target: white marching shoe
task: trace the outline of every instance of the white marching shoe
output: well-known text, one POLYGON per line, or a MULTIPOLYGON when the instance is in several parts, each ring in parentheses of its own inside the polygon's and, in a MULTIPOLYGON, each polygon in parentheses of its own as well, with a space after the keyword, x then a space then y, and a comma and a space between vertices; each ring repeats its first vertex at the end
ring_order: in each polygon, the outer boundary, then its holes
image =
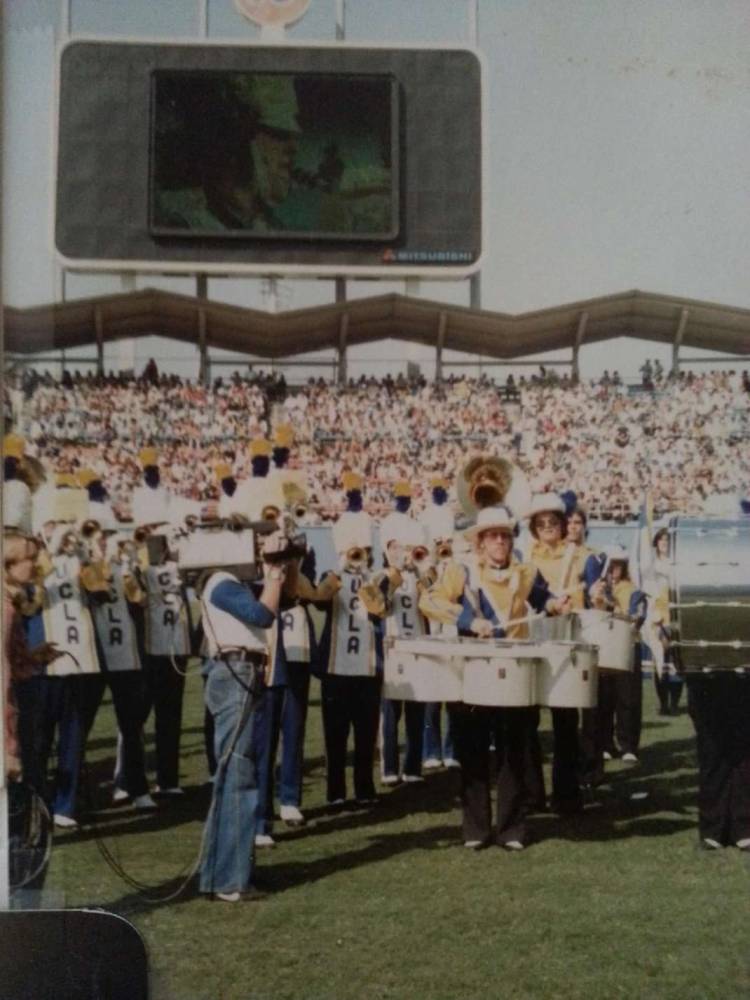
POLYGON ((305 817, 296 805, 280 805, 280 817, 283 822, 292 826, 297 826, 305 823, 305 817))
POLYGON ((56 828, 73 830, 78 828, 78 823, 74 818, 61 814, 54 814, 53 821, 56 828))
POLYGON ((275 847, 275 841, 271 835, 261 833, 255 835, 254 842, 256 848, 270 848, 275 847))
POLYGON ((158 806, 156 802, 149 793, 144 793, 144 794, 137 796, 133 799, 133 805, 137 811, 154 811, 158 809, 158 806))

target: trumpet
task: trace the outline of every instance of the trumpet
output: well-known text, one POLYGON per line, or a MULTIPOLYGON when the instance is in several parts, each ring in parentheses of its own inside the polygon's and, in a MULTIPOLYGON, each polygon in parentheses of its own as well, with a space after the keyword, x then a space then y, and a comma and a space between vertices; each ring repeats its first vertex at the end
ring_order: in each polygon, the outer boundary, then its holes
POLYGON ((367 560, 367 554, 365 549, 358 546, 350 547, 346 552, 346 559, 349 564, 356 567, 363 566, 367 560))
POLYGON ((278 506, 271 504, 267 504, 262 508, 260 520, 263 521, 278 521, 281 512, 278 506))
POLYGON ((429 552, 426 546, 420 545, 412 547, 410 555, 412 563, 418 563, 422 562, 429 557, 429 552))
POLYGON ((436 555, 438 559, 450 559, 453 554, 453 541, 449 539, 439 543, 436 548, 436 555))

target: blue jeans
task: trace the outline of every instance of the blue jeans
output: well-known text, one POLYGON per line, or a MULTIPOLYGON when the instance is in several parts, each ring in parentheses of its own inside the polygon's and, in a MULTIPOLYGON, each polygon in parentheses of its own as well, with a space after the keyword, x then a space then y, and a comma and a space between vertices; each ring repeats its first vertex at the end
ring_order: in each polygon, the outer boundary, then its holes
POLYGON ((37 792, 45 798, 53 813, 76 818, 77 793, 85 741, 85 709, 87 685, 94 677, 79 676, 51 677, 40 675, 19 683, 16 687, 19 705, 19 732, 24 778, 37 792), (57 737, 57 762, 53 787, 47 789, 47 771, 56 733, 57 737))
POLYGON ((206 664, 207 680, 205 691, 205 702, 214 719, 216 756, 219 762, 214 781, 212 801, 205 827, 205 841, 200 873, 200 891, 206 893, 243 891, 250 888, 253 870, 258 786, 253 734, 255 722, 256 697, 246 690, 253 678, 253 667, 238 662, 232 664, 231 669, 223 661, 209 660, 206 664))
POLYGON ((455 759, 453 736, 453 705, 446 705, 446 715, 447 719, 444 738, 441 738, 441 703, 426 703, 425 708, 425 720, 423 746, 423 759, 446 760, 455 759))
POLYGON ((310 673, 308 664, 287 663, 287 685, 279 685, 268 688, 264 695, 255 732, 259 777, 259 801, 257 819, 257 833, 271 833, 273 825, 276 761, 280 736, 282 744, 281 764, 279 771, 279 798, 281 805, 301 806, 304 739, 310 680, 310 673))

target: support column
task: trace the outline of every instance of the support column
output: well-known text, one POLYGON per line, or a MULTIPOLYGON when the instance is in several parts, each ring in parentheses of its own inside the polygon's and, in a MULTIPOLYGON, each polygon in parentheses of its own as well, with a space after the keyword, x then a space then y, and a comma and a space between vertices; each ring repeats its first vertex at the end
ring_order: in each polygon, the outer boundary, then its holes
POLYGON ((101 377, 104 373, 103 344, 104 337, 102 309, 100 304, 94 307, 94 319, 96 343, 97 355, 97 375, 101 377))
POLYGON ((444 310, 439 313, 436 349, 435 380, 439 384, 442 380, 442 358, 445 336, 445 332, 447 325, 447 314, 444 310))
POLYGON ((346 278, 338 275, 335 279, 335 301, 338 303, 347 301, 347 287, 346 278))
MULTIPOLYGON (((198 335, 199 357, 199 381, 204 386, 210 385, 211 376, 210 369, 210 357, 207 342, 207 323, 205 307, 198 305, 198 335)), ((207 301, 208 281, 206 273, 198 273, 196 277, 196 296, 201 303, 207 301)))
POLYGON ((574 381, 578 382, 580 377, 579 362, 579 358, 580 348, 584 340, 589 316, 588 312, 583 311, 580 316, 572 352, 572 373, 574 381))
POLYGON ((343 313, 340 322, 338 352, 338 382, 339 386, 345 386, 347 381, 347 346, 349 319, 349 313, 343 313))
POLYGON ((679 352, 683 339, 689 316, 689 310, 684 307, 681 311, 676 332, 672 347, 672 360, 671 373, 672 377, 677 378, 679 374, 679 352))
POLYGON ((481 301, 481 273, 478 272, 470 276, 470 308, 478 310, 482 308, 481 301))
POLYGON ((345 26, 346 8, 346 0, 335 0, 336 32, 335 36, 337 41, 341 41, 345 40, 346 34, 345 26))

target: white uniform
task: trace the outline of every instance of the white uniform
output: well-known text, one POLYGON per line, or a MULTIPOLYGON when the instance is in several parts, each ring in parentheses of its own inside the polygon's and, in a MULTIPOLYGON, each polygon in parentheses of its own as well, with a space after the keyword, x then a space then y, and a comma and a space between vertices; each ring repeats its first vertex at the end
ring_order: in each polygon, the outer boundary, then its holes
POLYGON ((162 486, 153 487, 142 485, 133 490, 131 505, 134 525, 154 524, 162 522, 170 523, 171 519, 170 503, 171 499, 169 492, 162 486))
POLYGON ((388 636, 396 638, 412 638, 424 636, 426 631, 424 618, 418 608, 417 574, 410 570, 403 570, 402 575, 402 582, 393 595, 391 613, 386 620, 386 631, 388 636))
POLYGON ((46 640, 57 644, 58 649, 70 655, 60 656, 46 667, 47 676, 64 676, 95 673, 99 672, 92 621, 88 608, 84 605, 79 580, 81 564, 77 556, 57 555, 52 558, 53 571, 45 580, 45 604, 43 612, 43 620, 46 640))
POLYGON ((187 603, 184 598, 176 563, 170 561, 160 566, 150 566, 143 572, 146 584, 147 604, 145 618, 145 647, 148 654, 155 656, 184 656, 190 654, 190 623, 187 603))
POLYGON ((98 641, 108 670, 114 672, 137 670, 142 669, 137 647, 135 627, 125 597, 123 568, 115 564, 112 568, 112 578, 108 600, 103 603, 92 603, 91 613, 98 641))
POLYGON ((376 672, 376 657, 374 628, 369 619, 367 610, 358 594, 359 589, 366 580, 362 575, 344 571, 340 575, 342 585, 332 601, 331 640, 327 672, 339 676, 373 677, 376 672))

